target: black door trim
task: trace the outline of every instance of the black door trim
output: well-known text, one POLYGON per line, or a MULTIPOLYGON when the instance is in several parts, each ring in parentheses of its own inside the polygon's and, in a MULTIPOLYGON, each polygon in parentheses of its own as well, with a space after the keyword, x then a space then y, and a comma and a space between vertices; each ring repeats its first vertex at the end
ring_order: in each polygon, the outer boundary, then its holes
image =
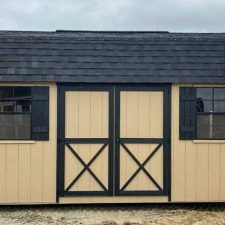
POLYGON ((115 195, 122 196, 155 196, 153 195, 162 196, 168 196, 170 202, 171 196, 171 192, 170 188, 171 184, 171 155, 170 151, 171 125, 171 85, 167 84, 165 85, 122 85, 116 86, 115 91, 115 105, 116 103, 115 112, 115 141, 116 139, 115 146, 115 195), (163 144, 163 188, 155 191, 125 191, 120 189, 120 148, 121 144, 125 144, 127 143, 154 143, 163 144), (120 91, 163 91, 163 139, 157 138, 120 138, 120 91))
MULTIPOLYGON (((72 85, 58 85, 58 114, 57 118, 58 122, 58 129, 57 133, 58 137, 57 143, 57 202, 59 201, 59 197, 72 196, 113 196, 113 154, 114 120, 114 96, 113 87, 109 86, 99 85, 78 85, 74 84, 72 85), (65 138, 65 91, 107 91, 109 94, 109 134, 108 138, 65 138), (64 179, 65 179, 64 175, 65 171, 64 172, 65 160, 65 146, 74 143, 85 144, 98 143, 104 145, 109 145, 108 156, 108 189, 101 191, 72 191, 66 190, 66 187, 64 185, 64 179)), ((88 170, 88 164, 83 166, 88 170)), ((74 150, 73 154, 76 156, 76 152, 74 150)))
POLYGON ((74 196, 110 196, 114 195, 127 196, 168 196, 170 202, 171 198, 171 125, 171 84, 132 84, 128 85, 118 84, 113 85, 101 84, 58 84, 58 88, 57 99, 58 99, 57 110, 57 153, 57 197, 56 201, 59 202, 59 197, 74 196), (76 192, 70 191, 65 191, 64 182, 64 165, 65 161, 64 156, 64 149, 65 143, 109 143, 109 174, 108 172, 109 182, 108 191, 93 191, 89 192, 83 191, 76 192), (164 163, 163 180, 164 185, 162 191, 119 191, 119 162, 119 151, 118 151, 120 143, 119 142, 126 144, 127 143, 162 143, 166 151, 164 151, 163 158, 164 163), (65 91, 71 91, 69 90, 86 91, 109 91, 109 138, 65 138, 65 91), (164 103, 163 121, 164 119, 163 130, 164 138, 120 138, 120 91, 164 91, 163 105, 164 103), (116 108, 114 104, 118 105, 116 108))

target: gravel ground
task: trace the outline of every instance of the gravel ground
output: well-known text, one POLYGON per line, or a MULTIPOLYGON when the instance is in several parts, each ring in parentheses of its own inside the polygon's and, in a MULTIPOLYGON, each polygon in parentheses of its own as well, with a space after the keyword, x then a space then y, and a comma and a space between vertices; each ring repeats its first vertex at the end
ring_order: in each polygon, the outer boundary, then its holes
POLYGON ((43 224, 64 225, 72 224, 87 225, 136 225, 161 224, 159 225, 168 224, 175 225, 179 224, 186 225, 204 225, 209 224, 216 225, 225 224, 225 204, 207 205, 185 205, 151 204, 142 204, 140 205, 107 205, 67 206, 34 206, 6 207, 0 206, 0 225, 22 225, 26 224, 45 225, 43 224))

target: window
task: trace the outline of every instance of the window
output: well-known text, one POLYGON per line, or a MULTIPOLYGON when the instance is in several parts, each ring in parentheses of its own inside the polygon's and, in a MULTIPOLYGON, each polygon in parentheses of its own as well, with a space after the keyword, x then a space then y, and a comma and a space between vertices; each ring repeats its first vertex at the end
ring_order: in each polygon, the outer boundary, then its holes
POLYGON ((180 140, 190 140, 199 139, 205 140, 209 139, 214 140, 225 140, 225 88, 219 87, 180 87, 180 114, 179 116, 180 130, 179 134, 180 140))
POLYGON ((225 88, 197 88, 197 131, 196 138, 199 139, 225 139, 225 88))
POLYGON ((0 139, 10 139, 8 140, 16 139, 20 140, 31 139, 31 87, 1 87, 0 90, 0 139))
POLYGON ((41 87, 37 86, 33 87, 25 87, 27 86, 19 87, 4 87, 0 86, 0 140, 48 140, 49 133, 49 129, 48 125, 49 121, 49 87, 41 87))

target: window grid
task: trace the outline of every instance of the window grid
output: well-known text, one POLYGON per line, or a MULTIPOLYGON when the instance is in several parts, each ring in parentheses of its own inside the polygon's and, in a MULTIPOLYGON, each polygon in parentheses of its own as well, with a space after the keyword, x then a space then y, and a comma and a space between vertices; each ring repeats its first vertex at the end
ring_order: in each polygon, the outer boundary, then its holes
MULTIPOLYGON (((4 111, 4 107, 2 110, 0 107, 0 116, 3 115, 29 115, 30 126, 29 129, 29 138, 2 138, 0 135, 0 140, 31 140, 32 132, 32 113, 31 104, 32 98, 31 93, 31 89, 29 86, 30 92, 30 96, 23 97, 19 96, 20 97, 15 97, 15 89, 17 88, 22 90, 24 88, 29 88, 27 87, 17 86, 15 87, 0 87, 0 89, 8 88, 12 88, 12 97, 8 97, 4 98, 5 97, 0 97, 0 102, 4 102, 4 101, 8 100, 13 102, 13 111, 4 111), (22 100, 26 100, 30 101, 30 110, 28 111, 17 111, 17 100, 24 101, 22 100)), ((17 132, 16 129, 18 127, 14 127, 14 134, 17 132)), ((16 124, 15 123, 15 117, 14 120, 12 123, 16 124)), ((7 127, 12 127, 10 126, 4 126, 7 127)), ((24 128, 26 127, 25 125, 24 128)), ((0 125, 1 127, 1 123, 0 125)))
MULTIPOLYGON (((201 115, 208 115, 209 117, 209 124, 207 125, 198 126, 198 122, 196 121, 197 126, 196 133, 196 139, 203 140, 224 140, 225 138, 225 134, 223 138, 217 138, 213 136, 213 129, 220 128, 218 127, 223 127, 225 128, 225 124, 223 125, 214 125, 213 122, 213 116, 222 115, 224 115, 225 117, 225 111, 223 112, 215 112, 215 101, 220 101, 225 103, 225 98, 223 99, 215 99, 215 89, 219 88, 223 89, 223 88, 221 87, 215 87, 209 88, 211 87, 205 87, 205 88, 210 89, 212 89, 212 98, 211 100, 207 99, 205 101, 203 97, 202 101, 205 102, 212 102, 212 111, 204 112, 198 112, 198 106, 197 97, 196 99, 197 115, 196 120, 198 120, 198 116, 201 115), (198 132, 197 132, 199 127, 209 128, 209 137, 205 138, 199 138, 198 136, 198 132)), ((200 88, 197 88, 197 92, 199 90, 200 88)), ((204 87, 201 87, 202 90, 204 87)), ((225 133, 225 129, 224 130, 225 133)))

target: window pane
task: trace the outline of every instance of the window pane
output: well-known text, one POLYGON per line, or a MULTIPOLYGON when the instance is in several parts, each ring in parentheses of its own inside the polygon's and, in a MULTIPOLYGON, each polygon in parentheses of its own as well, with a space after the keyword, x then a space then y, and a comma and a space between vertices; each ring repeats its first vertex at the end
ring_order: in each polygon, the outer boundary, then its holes
POLYGON ((14 87, 14 98, 17 99, 24 99, 31 98, 31 88, 29 87, 14 87))
POLYGON ((225 115, 215 115, 214 113, 213 118, 213 126, 225 126, 225 115))
POLYGON ((212 134, 211 129, 210 122, 212 119, 211 115, 197 115, 197 139, 208 139, 212 138, 212 134))
POLYGON ((7 100, 3 101, 5 100, 0 100, 0 112, 31 112, 31 100, 23 100, 13 101, 7 100))
POLYGON ((0 112, 14 112, 15 110, 15 103, 14 101, 6 100, 0 100, 0 112))
POLYGON ((214 99, 217 100, 225 100, 225 88, 214 88, 214 99))
POLYGON ((30 132, 31 134, 31 118, 30 114, 26 115, 20 114, 21 115, 15 114, 0 114, 0 125, 1 123, 0 130, 0 139, 10 140, 11 139, 18 139, 16 140, 23 139, 30 139, 31 137, 30 132))
POLYGON ((31 112, 31 88, 29 87, 0 87, 0 112, 31 112))
POLYGON ((208 115, 197 115, 197 126, 206 126, 210 125, 210 115, 206 114, 208 115))
POLYGON ((0 99, 5 98, 12 98, 13 96, 13 88, 11 87, 0 87, 0 99))
POLYGON ((225 115, 213 115, 213 139, 225 139, 225 115))
POLYGON ((212 137, 212 135, 211 126, 198 126, 197 129, 197 139, 211 139, 212 137))
POLYGON ((202 101, 201 99, 197 99, 197 112, 212 112, 213 110, 213 102, 211 101, 202 101))
POLYGON ((13 98, 17 100, 18 99, 29 99, 27 98, 31 99, 31 88, 29 87, 0 87, 0 99, 11 99, 13 98))
POLYGON ((16 111, 19 112, 31 112, 31 100, 20 100, 16 102, 16 111))
POLYGON ((225 139, 225 126, 213 126, 213 139, 225 139))
POLYGON ((197 117, 197 138, 200 139, 225 139, 225 88, 197 88, 197 112, 202 112, 205 114, 198 114, 197 117), (209 112, 213 112, 209 114, 206 113, 209 112), (220 112, 218 113, 215 112, 220 112))
POLYGON ((214 111, 217 112, 225 112, 225 101, 214 101, 214 111))
POLYGON ((199 98, 203 100, 213 100, 213 89, 211 88, 197 88, 197 96, 198 100, 199 98))

